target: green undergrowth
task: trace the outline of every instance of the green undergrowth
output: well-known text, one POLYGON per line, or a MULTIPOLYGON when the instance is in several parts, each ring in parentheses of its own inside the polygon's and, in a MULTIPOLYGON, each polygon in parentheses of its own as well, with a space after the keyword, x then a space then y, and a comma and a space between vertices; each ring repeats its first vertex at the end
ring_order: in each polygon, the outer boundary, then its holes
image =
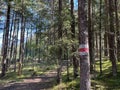
MULTIPOLYGON (((102 63, 102 68, 103 72, 101 76, 99 72, 100 71, 99 68, 99 61, 96 62, 95 69, 95 73, 93 74, 90 75, 94 77, 91 78, 91 90, 120 90, 120 62, 117 62, 117 66, 118 72, 116 77, 112 76, 111 69, 112 69, 111 66, 111 62, 108 60, 104 60, 102 63)), ((77 77, 75 80, 73 77, 72 70, 73 72, 72 68, 68 69, 70 70, 70 76, 69 74, 70 79, 71 80, 67 81, 67 76, 66 72, 67 71, 63 72, 63 80, 61 84, 54 86, 52 90, 79 90, 80 86, 80 77, 77 77)))
POLYGON ((70 66, 69 71, 69 79, 68 81, 67 72, 66 71, 62 72, 62 83, 58 85, 56 85, 50 90, 78 90, 79 88, 79 83, 80 79, 78 76, 75 80, 73 77, 73 71, 72 73, 73 70, 70 66))
MULTIPOLYGON (((117 62, 117 69, 118 71, 117 76, 113 76, 112 73, 111 62, 109 60, 105 60, 102 62, 103 66, 102 64, 103 69, 102 67, 103 73, 104 74, 100 75, 98 74, 96 78, 94 79, 94 83, 95 81, 99 83, 99 86, 100 84, 103 89, 104 90, 120 90, 120 62, 117 62)), ((100 70, 99 69, 99 62, 95 62, 97 63, 96 68, 96 69, 99 73, 100 70)), ((95 83, 96 85, 98 84, 96 83, 95 83)))
MULTIPOLYGON (((101 76, 100 74, 99 65, 99 61, 96 61, 95 67, 95 71, 94 74, 91 74, 92 78, 91 79, 91 90, 120 90, 120 62, 117 62, 117 66, 118 72, 116 77, 112 76, 111 70, 112 70, 111 66, 111 62, 109 60, 106 60, 102 61, 102 69, 103 71, 101 76)), ((21 76, 18 76, 17 73, 16 73, 11 70, 8 72, 7 73, 5 77, 1 78, 0 79, 0 85, 1 85, 11 82, 19 82, 23 80, 25 78, 27 78, 35 76, 39 76, 46 73, 46 72, 50 70, 54 70, 56 67, 55 65, 39 64, 37 64, 33 66, 30 66, 33 64, 28 64, 24 66, 23 71, 21 76)), ((56 80, 54 80, 55 85, 53 86, 51 90, 79 90, 80 86, 79 87, 80 83, 80 77, 77 77, 75 80, 73 77, 73 69, 71 66, 69 69, 69 79, 68 81, 66 69, 63 70, 62 75, 62 83, 58 85, 56 84, 56 80)))

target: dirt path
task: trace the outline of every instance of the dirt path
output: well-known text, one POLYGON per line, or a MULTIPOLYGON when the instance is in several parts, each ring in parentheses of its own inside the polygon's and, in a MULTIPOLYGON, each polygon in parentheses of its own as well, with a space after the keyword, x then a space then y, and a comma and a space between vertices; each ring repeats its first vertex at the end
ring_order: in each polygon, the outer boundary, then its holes
POLYGON ((56 76, 56 72, 54 71, 50 71, 48 72, 44 75, 42 75, 38 77, 34 77, 23 79, 23 81, 21 82, 11 82, 6 85, 2 86, 0 86, 0 90, 50 90, 50 89, 53 85, 54 84, 53 81, 56 76))

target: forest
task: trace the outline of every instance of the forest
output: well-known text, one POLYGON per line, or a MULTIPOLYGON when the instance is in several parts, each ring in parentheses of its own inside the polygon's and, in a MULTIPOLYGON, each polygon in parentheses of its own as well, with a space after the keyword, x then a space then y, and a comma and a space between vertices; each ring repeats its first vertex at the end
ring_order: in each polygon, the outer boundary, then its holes
POLYGON ((120 26, 119 22, 120 16, 120 0, 0 0, 0 65, 0 90, 120 90, 120 26))

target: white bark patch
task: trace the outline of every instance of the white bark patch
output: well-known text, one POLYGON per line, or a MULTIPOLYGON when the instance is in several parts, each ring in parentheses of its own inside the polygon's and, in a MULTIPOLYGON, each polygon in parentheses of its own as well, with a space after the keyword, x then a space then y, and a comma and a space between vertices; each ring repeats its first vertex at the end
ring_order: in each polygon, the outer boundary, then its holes
POLYGON ((82 55, 88 55, 89 49, 88 44, 81 44, 79 47, 79 54, 82 55))
POLYGON ((79 49, 84 48, 88 48, 88 44, 81 44, 79 47, 79 49))

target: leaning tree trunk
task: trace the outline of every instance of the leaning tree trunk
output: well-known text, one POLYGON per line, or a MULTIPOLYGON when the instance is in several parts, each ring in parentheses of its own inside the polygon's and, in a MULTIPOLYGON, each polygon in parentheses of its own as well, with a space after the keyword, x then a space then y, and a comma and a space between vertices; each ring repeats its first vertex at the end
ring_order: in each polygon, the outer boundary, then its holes
POLYGON ((79 37, 80 45, 79 49, 80 57, 80 90, 90 90, 90 67, 89 56, 89 52, 88 37, 88 28, 87 23, 88 25, 87 20, 87 8, 86 10, 87 6, 87 0, 78 0, 78 13, 79 19, 79 23, 78 27, 79 25, 79 29, 80 39, 79 37))
POLYGON ((5 75, 6 71, 6 64, 7 60, 6 62, 7 58, 7 55, 8 43, 9 30, 10 22, 10 3, 8 1, 7 13, 7 17, 6 24, 5 31, 3 39, 4 39, 3 42, 3 50, 2 54, 3 52, 2 64, 2 68, 1 77, 3 77, 5 75))

